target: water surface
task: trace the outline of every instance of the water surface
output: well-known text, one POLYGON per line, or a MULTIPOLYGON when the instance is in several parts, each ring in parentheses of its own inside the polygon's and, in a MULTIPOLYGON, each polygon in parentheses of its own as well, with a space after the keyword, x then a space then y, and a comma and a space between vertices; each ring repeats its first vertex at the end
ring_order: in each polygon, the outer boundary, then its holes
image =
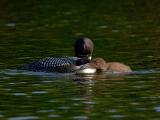
POLYGON ((41 1, 37 0, 31 1, 23 1, 19 0, 9 1, 1 0, 0 5, 0 53, 1 51, 0 63, 0 119, 17 120, 57 119, 64 120, 68 119, 79 120, 97 120, 97 118, 103 120, 114 120, 118 119, 129 120, 158 120, 160 117, 160 87, 159 83, 160 77, 160 38, 160 4, 159 0, 149 1, 151 0, 143 0, 139 1, 135 0, 122 1, 108 0, 96 0, 78 1, 70 0, 66 1, 62 0, 49 0, 41 1), (26 71, 17 71, 16 68, 25 63, 48 56, 73 56, 73 45, 76 38, 81 36, 87 36, 93 39, 95 46, 93 57, 102 57, 108 61, 118 61, 130 65, 134 72, 127 75, 109 75, 107 74, 83 76, 72 74, 38 73, 26 71))

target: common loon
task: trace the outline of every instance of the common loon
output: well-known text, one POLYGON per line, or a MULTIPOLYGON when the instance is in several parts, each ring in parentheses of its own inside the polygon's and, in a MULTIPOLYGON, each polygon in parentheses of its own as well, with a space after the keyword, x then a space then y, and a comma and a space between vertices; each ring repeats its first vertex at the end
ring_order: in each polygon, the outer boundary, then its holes
POLYGON ((100 73, 104 72, 119 73, 127 73, 132 71, 130 67, 122 63, 118 62, 107 62, 102 58, 95 58, 91 60, 91 62, 81 66, 81 67, 76 73, 80 74, 81 73, 88 73, 86 72, 90 71, 90 74, 92 69, 92 73, 100 73))
POLYGON ((26 64, 19 68, 21 70, 25 70, 43 72, 58 72, 63 73, 74 72, 79 69, 82 65, 89 63, 91 60, 91 58, 94 46, 92 40, 88 38, 78 38, 80 39, 76 40, 74 47, 75 57, 49 57, 38 60, 28 64, 26 64))

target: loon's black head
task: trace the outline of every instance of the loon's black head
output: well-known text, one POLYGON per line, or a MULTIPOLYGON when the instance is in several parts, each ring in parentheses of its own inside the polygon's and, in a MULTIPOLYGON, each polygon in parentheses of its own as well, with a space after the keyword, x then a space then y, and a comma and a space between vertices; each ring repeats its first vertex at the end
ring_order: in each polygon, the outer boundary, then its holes
POLYGON ((91 60, 91 56, 93 51, 94 46, 92 40, 88 38, 84 37, 85 38, 80 38, 76 40, 74 47, 75 55, 77 57, 83 58, 83 57, 87 58, 86 57, 90 60, 91 60))

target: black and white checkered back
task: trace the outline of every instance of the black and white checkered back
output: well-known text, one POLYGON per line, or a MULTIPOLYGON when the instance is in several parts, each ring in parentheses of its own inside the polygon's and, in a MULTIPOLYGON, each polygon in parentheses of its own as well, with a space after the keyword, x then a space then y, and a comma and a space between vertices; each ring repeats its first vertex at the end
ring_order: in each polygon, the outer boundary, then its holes
POLYGON ((34 63, 26 64, 19 69, 25 70, 36 71, 54 72, 72 72, 76 70, 75 64, 76 66, 76 61, 80 59, 81 58, 73 57, 48 57, 43 59, 42 59, 38 61, 32 62, 34 63))

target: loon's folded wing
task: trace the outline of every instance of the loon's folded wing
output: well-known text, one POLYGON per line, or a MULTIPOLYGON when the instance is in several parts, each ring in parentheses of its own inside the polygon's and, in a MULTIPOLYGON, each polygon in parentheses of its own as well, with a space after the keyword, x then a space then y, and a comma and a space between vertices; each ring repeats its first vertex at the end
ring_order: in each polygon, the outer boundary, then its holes
POLYGON ((78 60, 78 58, 76 57, 59 57, 61 58, 55 57, 48 57, 43 59, 42 59, 38 61, 33 62, 29 64, 26 64, 19 69, 23 70, 36 71, 54 72, 71 72, 75 70, 76 69, 75 66, 76 60, 78 60))

